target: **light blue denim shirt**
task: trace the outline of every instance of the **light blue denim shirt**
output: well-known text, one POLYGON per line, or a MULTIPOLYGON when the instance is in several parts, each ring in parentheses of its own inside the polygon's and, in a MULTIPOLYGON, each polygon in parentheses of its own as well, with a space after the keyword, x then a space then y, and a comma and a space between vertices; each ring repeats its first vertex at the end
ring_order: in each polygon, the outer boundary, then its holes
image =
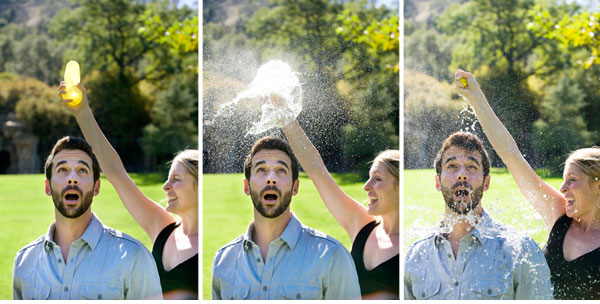
POLYGON ((47 233, 23 248, 16 254, 13 273, 13 299, 50 299, 54 300, 79 299, 101 299, 105 300, 118 299, 162 299, 162 294, 159 276, 153 257, 143 244, 131 237, 119 231, 103 225, 94 214, 92 219, 82 236, 70 245, 67 264, 63 260, 60 247, 53 241, 55 223, 51 224, 47 233))
POLYGON ((252 221, 245 234, 240 236, 217 251, 214 257, 212 275, 212 291, 213 299, 324 299, 360 299, 361 295, 357 275, 353 261, 348 251, 338 241, 323 233, 301 224, 293 214, 291 219, 281 236, 270 243, 265 261, 263 261, 258 245, 251 238, 254 226, 252 221))
POLYGON ((404 291, 405 299, 553 299, 549 268, 539 247, 531 238, 505 226, 494 220, 484 211, 482 217, 471 233, 461 239, 455 259, 449 242, 440 231, 436 231, 417 241, 408 248, 405 260, 404 291))

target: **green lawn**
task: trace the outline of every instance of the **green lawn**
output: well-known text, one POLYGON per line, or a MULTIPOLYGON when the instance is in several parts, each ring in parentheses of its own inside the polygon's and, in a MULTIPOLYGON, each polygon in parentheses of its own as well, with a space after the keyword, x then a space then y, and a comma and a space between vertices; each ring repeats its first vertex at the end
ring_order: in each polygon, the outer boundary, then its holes
MULTIPOLYGON (((243 191, 243 174, 203 174, 203 281, 202 285, 204 299, 211 299, 211 266, 215 251, 244 232, 253 218, 253 208, 251 200, 243 191)), ((298 195, 292 198, 291 208, 302 223, 326 233, 340 241, 349 251, 351 247, 349 238, 343 229, 334 219, 321 200, 315 187, 304 173, 300 173, 300 182, 298 195)), ((347 194, 360 201, 366 201, 367 197, 362 187, 364 182, 358 181, 352 174, 332 174, 347 194)))
MULTIPOLYGON (((541 217, 537 213, 524 198, 518 189, 511 175, 506 169, 492 168, 490 174, 491 178, 490 189, 483 194, 482 204, 485 210, 494 218, 504 223, 528 234, 542 247, 547 240, 548 235, 541 217)), ((435 169, 425 169, 423 170, 404 170, 404 193, 403 210, 404 214, 403 231, 403 248, 401 252, 405 252, 408 246, 425 233, 441 219, 444 212, 444 201, 441 193, 435 189, 435 169)), ((557 189, 563 181, 559 178, 548 178, 544 179, 557 189)))
MULTIPOLYGON (((44 183, 45 177, 42 173, 33 175, 0 175, 0 244, 4 247, 0 251, 0 299, 12 299, 12 270, 14 258, 17 251, 46 232, 50 223, 54 220, 54 208, 51 198, 44 193, 44 183)), ((104 224, 122 231, 140 240, 150 251, 151 243, 145 232, 141 229, 123 206, 116 192, 110 183, 102 177, 99 195, 94 198, 92 205, 92 209, 104 224)), ((131 176, 145 194, 154 200, 159 201, 166 197, 161 187, 163 182, 157 174, 144 175, 132 174, 131 176)))

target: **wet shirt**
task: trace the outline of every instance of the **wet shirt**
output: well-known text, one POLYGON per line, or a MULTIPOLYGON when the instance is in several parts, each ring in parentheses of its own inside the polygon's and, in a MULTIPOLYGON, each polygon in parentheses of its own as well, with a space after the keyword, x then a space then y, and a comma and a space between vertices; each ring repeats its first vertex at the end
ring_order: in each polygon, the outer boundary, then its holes
POLYGON ((220 249, 215 254, 212 273, 212 291, 213 299, 264 299, 360 299, 361 295, 358 279, 353 261, 349 253, 338 241, 323 233, 301 224, 293 214, 291 219, 280 237, 270 242, 266 259, 263 261, 258 245, 251 238, 254 227, 253 221, 245 233, 220 249))
POLYGON ((104 300, 123 299, 162 299, 160 282, 156 266, 151 254, 139 241, 119 231, 103 225, 94 214, 92 219, 82 236, 70 245, 67 263, 63 261, 60 247, 53 241, 55 223, 51 224, 47 233, 23 248, 16 255, 13 272, 13 299, 39 300, 44 299, 58 300, 75 299, 100 299, 104 300))
POLYGON ((422 239, 417 241, 408 248, 405 260, 404 291, 405 299, 553 299, 550 278, 550 271, 540 248, 532 239, 495 221, 484 211, 478 223, 470 233, 461 239, 455 260, 449 241, 445 238, 440 230, 434 232, 422 239))
POLYGON ((555 299, 575 300, 579 299, 584 300, 600 299, 600 247, 570 261, 565 260, 563 252, 563 245, 566 234, 573 220, 565 214, 558 219, 553 226, 547 244, 544 248, 543 251, 551 271, 551 278, 554 289, 554 295, 555 299))

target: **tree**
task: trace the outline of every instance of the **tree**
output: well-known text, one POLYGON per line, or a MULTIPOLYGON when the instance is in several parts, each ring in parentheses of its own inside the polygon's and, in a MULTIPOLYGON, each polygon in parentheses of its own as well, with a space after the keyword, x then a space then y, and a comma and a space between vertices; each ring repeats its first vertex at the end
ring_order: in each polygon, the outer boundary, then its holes
POLYGON ((542 105, 541 115, 542 117, 535 122, 535 132, 534 143, 537 153, 541 154, 546 160, 545 167, 549 169, 551 174, 558 175, 562 173, 562 165, 570 152, 578 148, 588 147, 591 143, 591 134, 587 129, 585 122, 580 114, 585 105, 584 99, 585 95, 579 87, 578 83, 570 79, 569 75, 563 74, 560 78, 556 86, 548 88, 547 94, 542 105))
POLYGON ((196 96, 191 92, 190 88, 184 85, 175 78, 170 84, 166 91, 157 92, 157 101, 154 105, 152 111, 152 117, 153 123, 148 125, 144 128, 143 145, 146 151, 157 158, 157 163, 164 163, 173 157, 173 153, 187 148, 192 149, 198 149, 198 128, 197 130, 198 105, 196 96))
MULTIPOLYGON (((68 51, 64 55, 64 59, 75 59, 81 63, 83 82, 88 90, 90 104, 99 123, 121 157, 130 170, 138 170, 148 165, 140 155, 151 156, 154 151, 158 151, 157 147, 143 152, 141 146, 142 129, 150 123, 159 130, 163 130, 159 121, 151 121, 150 113, 154 103, 164 103, 156 99, 160 92, 167 91, 176 76, 178 84, 187 88, 192 96, 197 95, 197 57, 198 27, 195 12, 186 7, 180 9, 166 0, 157 1, 99 0, 88 1, 74 0, 74 8, 61 10, 50 24, 50 32, 68 46, 68 51)), ((190 123, 198 122, 191 117, 190 123)))
POLYGON ((153 157, 154 163, 163 164, 172 158, 174 153, 186 148, 197 149, 198 139, 198 77, 198 18, 193 11, 186 9, 168 9, 169 1, 158 1, 149 4, 144 13, 138 18, 143 25, 138 31, 147 41, 161 47, 153 48, 147 55, 149 64, 145 67, 147 80, 153 82, 158 90, 155 94, 157 99, 152 107, 151 123, 144 127, 142 142, 145 151, 153 157))
POLYGON ((79 130, 71 114, 59 103, 56 88, 50 87, 41 81, 28 77, 12 75, 0 80, 0 115, 6 115, 11 113, 15 113, 18 120, 24 123, 28 131, 36 135, 39 139, 38 146, 38 163, 44 163, 43 157, 47 156, 56 141, 66 135, 79 135, 79 130))
MULTIPOLYGON (((527 24, 530 20, 529 11, 534 5, 534 0, 500 0, 496 1, 474 0, 450 5, 437 21, 437 27, 455 43, 449 73, 453 74, 459 68, 476 72, 479 83, 495 111, 516 140, 524 154, 533 155, 532 135, 533 125, 539 114, 535 106, 538 102, 537 96, 529 89, 528 77, 535 74, 534 70, 527 69, 528 61, 543 40, 527 29, 527 24)), ((493 164, 501 164, 500 160, 492 153, 493 164)))
POLYGON ((404 99, 404 163, 406 168, 430 168, 444 139, 449 135, 461 129, 461 109, 467 108, 467 102, 453 96, 453 91, 449 83, 437 80, 429 75, 406 69, 405 73, 404 90, 405 94, 404 99))
MULTIPOLYGON (((477 80, 496 114, 514 138, 522 153, 527 157, 534 155, 534 149, 532 141, 534 137, 533 132, 533 122, 539 118, 539 113, 534 101, 538 98, 535 93, 530 90, 528 84, 525 80, 525 73, 519 70, 511 73, 504 67, 489 68, 485 66, 475 72, 477 80)), ((494 152, 490 152, 491 161, 493 166, 498 166, 502 164, 501 160, 494 152)), ((479 137, 485 137, 482 132, 479 137)))
POLYGON ((136 69, 152 46, 145 38, 138 34, 138 30, 142 25, 137 17, 143 13, 145 8, 143 4, 137 1, 133 2, 129 0, 96 0, 92 1, 74 0, 76 8, 60 10, 49 25, 50 31, 56 38, 62 41, 68 41, 71 48, 65 54, 66 58, 78 59, 82 65, 83 73, 95 69, 104 71, 115 70, 118 82, 132 84, 144 78, 136 69))
POLYGON ((480 0, 473 0, 461 4, 455 3, 448 7, 442 16, 438 19, 437 24, 443 33, 451 37, 461 37, 453 51, 453 60, 450 69, 451 74, 459 67, 469 70, 474 70, 478 67, 485 65, 493 67, 501 65, 506 67, 509 76, 519 74, 518 70, 522 70, 528 57, 539 44, 541 40, 526 28, 529 21, 528 13, 534 4, 534 0, 500 0, 496 1, 480 0))
POLYGON ((565 9, 559 10, 553 7, 545 9, 538 5, 530 14, 534 21, 528 24, 529 29, 537 35, 560 42, 564 47, 579 48, 585 49, 588 54, 587 59, 581 63, 586 69, 595 64, 600 64, 600 42, 596 36, 600 31, 600 12, 591 12, 585 11, 578 13, 573 12, 580 8, 575 4, 564 6, 569 9, 565 13, 565 9))
POLYGON ((417 29, 409 35, 405 34, 404 39, 405 53, 404 68, 414 71, 419 71, 432 76, 439 80, 452 81, 453 75, 449 73, 448 68, 451 64, 452 58, 453 39, 448 39, 433 29, 417 29))
MULTIPOLYGON (((140 23, 144 25, 137 30, 139 34, 152 44, 161 46, 162 47, 152 48, 148 54, 150 63, 145 68, 147 79, 156 80, 164 79, 165 75, 171 75, 184 73, 190 75, 198 74, 198 63, 197 59, 198 55, 198 18, 194 11, 185 8, 179 9, 175 8, 169 9, 168 7, 169 1, 158 1, 149 4, 144 12, 139 18, 140 23)), ((169 84, 166 81, 164 88, 169 84)))
POLYGON ((351 43, 344 54, 343 65, 343 79, 339 80, 337 86, 345 100, 344 109, 350 119, 343 128, 342 150, 347 167, 355 167, 359 172, 362 178, 368 177, 369 163, 377 153, 386 149, 398 149, 399 143, 399 80, 398 76, 399 66, 398 62, 399 42, 399 24, 396 15, 384 8, 377 9, 367 8, 364 1, 347 3, 343 11, 337 18, 338 24, 337 33, 351 43))

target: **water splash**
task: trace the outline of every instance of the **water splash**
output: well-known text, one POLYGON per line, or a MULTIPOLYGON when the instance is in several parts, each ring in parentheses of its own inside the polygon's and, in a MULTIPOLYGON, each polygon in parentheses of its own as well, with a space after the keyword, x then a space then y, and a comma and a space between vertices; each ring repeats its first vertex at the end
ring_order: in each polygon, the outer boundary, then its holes
POLYGON ((297 118, 302 110, 302 91, 298 77, 287 64, 279 60, 272 60, 260 67, 255 77, 246 90, 238 94, 235 99, 220 106, 213 120, 224 117, 232 117, 241 113, 257 111, 259 108, 261 113, 259 122, 252 122, 251 128, 247 131, 246 136, 250 134, 259 134, 273 128, 280 128, 297 118))
MULTIPOLYGON (((442 224, 441 229, 440 229, 442 233, 451 233, 453 230, 455 224, 460 223, 467 222, 470 226, 475 227, 482 217, 478 216, 474 210, 470 210, 467 214, 462 215, 453 213, 454 214, 445 214, 441 224, 442 224)), ((470 227, 467 227, 467 230, 470 231, 470 227)))
POLYGON ((461 128, 461 131, 474 133, 476 125, 478 121, 475 113, 473 109, 470 104, 465 97, 459 94, 463 101, 463 109, 459 112, 459 116, 461 128))

